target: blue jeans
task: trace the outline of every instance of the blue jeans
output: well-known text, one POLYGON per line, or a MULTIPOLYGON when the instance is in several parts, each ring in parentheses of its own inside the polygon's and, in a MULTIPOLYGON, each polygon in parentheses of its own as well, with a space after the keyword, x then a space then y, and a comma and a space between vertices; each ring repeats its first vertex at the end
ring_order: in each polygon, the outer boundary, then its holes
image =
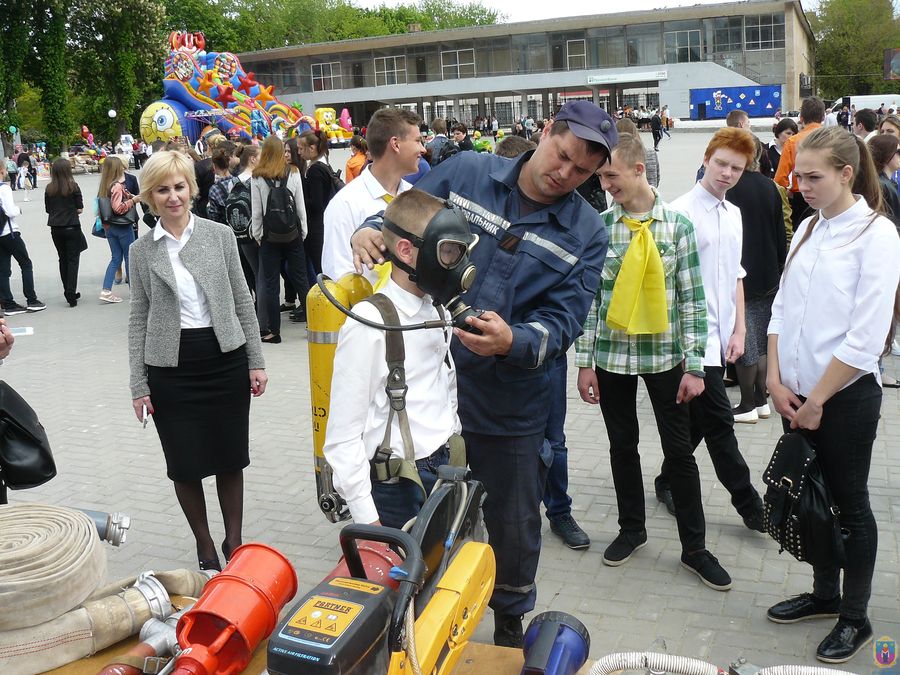
POLYGON ((115 276, 116 271, 121 264, 124 257, 126 279, 128 276, 128 249, 135 239, 134 231, 131 226, 117 226, 113 225, 108 228, 106 233, 111 252, 111 259, 106 271, 103 283, 103 290, 111 290, 115 276))
POLYGON ((550 368, 550 410, 545 432, 545 443, 549 444, 552 455, 552 462, 549 468, 543 500, 548 518, 554 518, 571 513, 572 500, 567 493, 568 483, 567 450, 564 426, 567 409, 566 395, 567 375, 567 361, 565 353, 557 358, 550 368))
POLYGON ((419 513, 427 494, 430 494, 436 482, 438 467, 449 463, 449 448, 445 446, 426 458, 416 460, 416 466, 425 490, 425 495, 417 484, 410 480, 401 478, 395 483, 372 482, 372 495, 381 524, 387 527, 402 528, 404 524, 419 513))

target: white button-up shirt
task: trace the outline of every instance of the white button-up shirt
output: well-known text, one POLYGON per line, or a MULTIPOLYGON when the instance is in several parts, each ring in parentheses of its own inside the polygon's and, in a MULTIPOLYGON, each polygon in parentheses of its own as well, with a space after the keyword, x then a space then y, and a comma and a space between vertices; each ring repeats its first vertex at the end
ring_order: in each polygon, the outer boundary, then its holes
MULTIPOLYGON (((387 191, 378 181, 367 166, 360 175, 335 194, 326 208, 324 215, 324 237, 322 257, 322 269, 324 274, 335 280, 348 273, 354 272, 353 257, 350 241, 351 236, 367 217, 385 210, 392 196, 387 191)), ((398 190, 398 194, 412 188, 408 182, 401 180, 398 190)), ((367 278, 374 283, 378 275, 372 271, 366 271, 367 278)))
POLYGON ((881 216, 875 217, 865 200, 856 194, 856 204, 831 220, 820 217, 807 241, 801 245, 811 221, 808 217, 795 232, 781 285, 774 302, 768 333, 778 335, 778 358, 782 384, 797 394, 808 397, 825 372, 833 357, 861 371, 846 386, 869 373, 874 373, 880 382, 878 360, 884 349, 892 318, 895 294, 900 280, 900 239, 892 222, 881 216))
POLYGON ((703 366, 722 367, 728 342, 735 330, 736 312, 736 285, 746 274, 741 265, 743 239, 742 230, 742 216, 739 208, 726 200, 718 199, 697 182, 691 190, 671 203, 672 207, 685 213, 694 225, 701 267, 701 273, 707 307, 708 337, 703 366))
POLYGON ((175 276, 180 306, 181 324, 181 329, 203 328, 212 326, 211 316, 208 301, 201 287, 197 284, 192 275, 183 264, 179 254, 191 237, 194 226, 194 218, 192 214, 188 224, 179 240, 164 229, 160 223, 154 228, 153 237, 156 242, 164 238, 167 251, 175 276))
MULTIPOLYGON (((384 331, 366 326, 348 317, 340 332, 335 357, 330 399, 331 403, 323 452, 334 472, 334 486, 347 503, 354 522, 373 523, 378 516, 371 494, 370 469, 369 461, 384 438, 389 409, 385 388, 388 374, 385 356, 386 343, 384 331)), ((406 384, 409 388, 406 397, 406 409, 417 460, 428 457, 446 443, 449 437, 461 429, 457 413, 456 373, 449 352, 450 333, 439 329, 404 331, 406 384)), ((381 291, 395 304, 401 324, 407 325, 440 318, 430 296, 419 297, 400 288, 392 279, 381 291)), ((395 457, 404 457, 405 448, 397 415, 392 420, 391 443, 395 457)), ((354 311, 362 317, 383 324, 380 312, 371 303, 363 302, 354 306, 354 311)))

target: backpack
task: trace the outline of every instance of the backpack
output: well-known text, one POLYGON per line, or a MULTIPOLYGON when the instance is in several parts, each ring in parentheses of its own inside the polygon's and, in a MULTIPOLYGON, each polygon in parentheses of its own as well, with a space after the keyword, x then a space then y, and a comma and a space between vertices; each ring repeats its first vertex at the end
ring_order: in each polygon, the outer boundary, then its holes
POLYGON ((442 162, 459 153, 459 148, 455 142, 447 140, 441 148, 439 152, 436 164, 440 164, 442 162))
POLYGON ((324 165, 330 175, 332 184, 332 189, 331 198, 341 189, 345 186, 345 182, 341 179, 341 170, 334 170, 327 162, 324 165))
POLYGON ((232 229, 238 241, 249 241, 250 237, 249 232, 252 216, 251 195, 250 180, 245 181, 235 180, 225 201, 225 221, 232 229))
POLYGON ((263 216, 263 233, 262 240, 274 243, 291 243, 300 236, 296 207, 293 195, 287 187, 287 175, 280 179, 265 179, 269 189, 266 207, 263 216))

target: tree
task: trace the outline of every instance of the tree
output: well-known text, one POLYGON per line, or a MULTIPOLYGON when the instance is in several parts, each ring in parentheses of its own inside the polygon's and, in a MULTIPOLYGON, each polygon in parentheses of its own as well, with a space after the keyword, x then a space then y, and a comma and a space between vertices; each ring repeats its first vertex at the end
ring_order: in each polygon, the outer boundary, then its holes
POLYGON ((883 77, 883 55, 885 49, 900 46, 900 23, 894 13, 891 0, 821 0, 817 13, 808 15, 816 40, 816 76, 818 93, 827 100, 853 94, 895 93, 900 90, 897 82, 885 81, 883 77))
POLYGON ((43 123, 42 127, 47 144, 49 154, 57 154, 66 148, 73 131, 73 123, 70 115, 69 100, 68 73, 66 67, 66 26, 69 6, 67 0, 49 0, 34 15, 34 30, 36 37, 36 48, 32 57, 31 79, 41 88, 41 102, 43 110, 43 123))
POLYGON ((71 0, 68 40, 75 88, 81 92, 85 105, 79 123, 88 123, 96 137, 110 138, 123 132, 130 127, 135 130, 144 105, 159 96, 161 75, 165 54, 165 42, 163 33, 164 7, 154 0, 109 0, 99 3, 89 0, 71 0), (114 121, 106 115, 110 108, 118 113, 114 121))
POLYGON ((28 52, 32 4, 24 2, 13 2, 4 4, 0 17, 0 135, 5 145, 10 145, 13 136, 7 131, 10 125, 19 126, 21 122, 15 108, 15 101, 22 92, 24 81, 23 70, 28 52))

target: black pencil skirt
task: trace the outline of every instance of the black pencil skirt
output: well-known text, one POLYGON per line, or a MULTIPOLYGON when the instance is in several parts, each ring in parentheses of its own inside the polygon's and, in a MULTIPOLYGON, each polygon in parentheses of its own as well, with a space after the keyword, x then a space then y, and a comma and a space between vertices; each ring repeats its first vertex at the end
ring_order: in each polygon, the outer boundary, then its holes
POLYGON ((222 353, 212 328, 182 329, 178 367, 148 367, 148 383, 154 412, 153 418, 166 459, 168 476, 172 481, 185 482, 198 481, 207 476, 238 471, 249 465, 249 423, 250 389, 248 361, 244 345, 232 352, 222 353))

